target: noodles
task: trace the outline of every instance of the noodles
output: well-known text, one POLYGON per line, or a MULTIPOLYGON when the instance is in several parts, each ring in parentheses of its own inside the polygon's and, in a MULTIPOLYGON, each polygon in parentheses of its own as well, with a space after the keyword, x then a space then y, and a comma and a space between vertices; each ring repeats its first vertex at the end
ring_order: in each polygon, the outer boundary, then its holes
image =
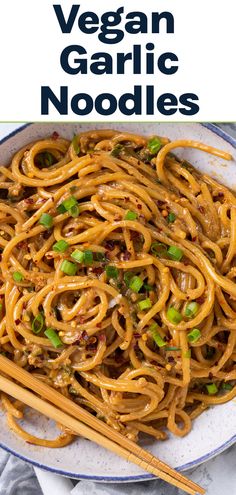
MULTIPOLYGON (((137 440, 140 432, 164 441, 168 431, 181 437, 190 432, 192 421, 210 405, 223 403, 236 397, 236 248, 236 198, 230 190, 198 172, 188 163, 177 158, 172 152, 177 147, 192 147, 227 160, 232 159, 229 154, 196 142, 183 140, 174 142, 154 136, 150 138, 110 130, 86 132, 74 137, 71 143, 55 134, 50 138, 32 143, 16 153, 9 167, 0 166, 0 246, 2 250, 0 268, 0 348, 10 359, 88 410, 130 439, 137 440)), ((54 440, 40 439, 26 432, 16 421, 24 417, 24 406, 2 394, 1 398, 9 426, 15 433, 28 442, 49 447, 65 446, 73 440, 74 432, 64 431, 54 440)))

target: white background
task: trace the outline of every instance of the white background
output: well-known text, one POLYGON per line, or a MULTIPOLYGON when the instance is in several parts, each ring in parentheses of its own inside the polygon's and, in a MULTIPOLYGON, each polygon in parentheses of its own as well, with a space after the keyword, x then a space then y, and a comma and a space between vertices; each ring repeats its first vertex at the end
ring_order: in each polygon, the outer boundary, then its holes
POLYGON ((236 0, 155 0, 112 0, 84 0, 73 2, 81 5, 80 12, 92 10, 99 15, 108 10, 115 10, 121 6, 125 6, 125 12, 136 10, 144 11, 147 15, 154 11, 171 11, 175 18, 175 34, 148 34, 136 35, 126 34, 123 42, 113 45, 102 44, 98 39, 98 33, 87 35, 80 32, 76 23, 71 34, 62 34, 52 6, 55 3, 61 3, 67 19, 72 2, 68 0, 0 0, 0 56, 1 66, 0 89, 0 121, 46 121, 111 120, 122 121, 126 120, 191 121, 236 121, 235 70, 235 38, 236 0), (177 113, 173 116, 164 116, 157 112, 153 117, 147 115, 127 117, 118 111, 110 116, 104 117, 94 112, 85 117, 78 117, 69 108, 68 116, 61 116, 51 105, 49 116, 41 116, 41 100, 40 87, 47 84, 59 97, 59 86, 68 85, 70 98, 78 93, 86 92, 95 97, 102 92, 110 92, 119 97, 125 92, 132 92, 134 84, 151 85, 156 86, 156 97, 166 92, 171 92, 177 96, 186 92, 196 93, 200 100, 200 111, 195 116, 187 117, 177 113), (130 51, 133 44, 140 44, 144 45, 148 42, 155 42, 157 55, 167 51, 173 51, 179 58, 179 70, 175 75, 167 76, 156 72, 155 76, 125 74, 127 75, 66 75, 60 65, 60 53, 69 44, 80 44, 86 48, 90 54, 99 51, 106 51, 110 53, 130 51))

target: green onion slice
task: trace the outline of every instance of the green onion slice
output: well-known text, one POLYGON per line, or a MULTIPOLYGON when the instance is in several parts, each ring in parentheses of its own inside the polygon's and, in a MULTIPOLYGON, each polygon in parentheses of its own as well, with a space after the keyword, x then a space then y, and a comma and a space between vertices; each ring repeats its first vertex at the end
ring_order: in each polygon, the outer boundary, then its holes
POLYGON ((185 309, 185 313, 184 313, 187 318, 193 318, 197 313, 199 309, 199 304, 195 301, 193 301, 187 304, 185 309))
POLYGON ((110 154, 112 155, 110 156, 117 157, 119 156, 121 152, 124 148, 122 145, 118 144, 112 149, 112 150, 110 154))
POLYGON ((218 391, 218 389, 215 383, 210 383, 212 384, 207 384, 206 387, 209 395, 215 395, 218 391))
POLYGON ((62 239, 63 240, 61 240, 57 242, 53 245, 53 249, 55 252, 64 253, 67 249, 69 246, 69 245, 66 241, 62 239))
POLYGON ((66 274, 70 276, 74 276, 75 275, 77 271, 77 265, 67 260, 64 260, 61 265, 60 268, 61 271, 66 274))
POLYGON ((17 271, 16 271, 14 272, 13 273, 13 280, 16 282, 20 282, 24 280, 24 277, 22 273, 17 271))
POLYGON ((136 220, 138 216, 137 213, 136 213, 132 211, 127 211, 127 213, 126 213, 124 218, 126 219, 124 220, 131 220, 129 221, 136 220))
POLYGON ((34 319, 31 326, 32 330, 32 331, 34 334, 38 334, 42 331, 44 324, 44 317, 42 313, 39 313, 34 319))
POLYGON ((160 149, 162 145, 162 144, 159 138, 155 136, 149 140, 147 144, 148 148, 152 155, 156 155, 160 149))
POLYGON ((71 255, 72 258, 79 263, 83 263, 84 259, 84 252, 80 251, 81 250, 76 249, 71 255))
POLYGON ((138 293, 142 286, 143 286, 143 282, 141 278, 137 276, 134 276, 131 280, 129 284, 129 288, 134 292, 138 293))
POLYGON ((222 384, 221 388, 224 390, 231 391, 233 389, 233 385, 229 384, 231 383, 226 382, 222 384))
POLYGON ((85 250, 84 253, 84 263, 87 265, 91 265, 93 262, 93 252, 90 250, 85 250))
POLYGON ((191 332, 187 334, 188 340, 191 343, 196 343, 199 339, 201 337, 201 333, 199 329, 195 328, 191 331, 191 332))
POLYGON ((174 324, 177 324, 181 322, 182 320, 182 316, 180 312, 173 307, 169 307, 167 311, 167 317, 170 322, 174 324))
POLYGON ((147 299, 138 302, 138 305, 141 311, 143 310, 150 309, 152 307, 152 303, 150 299, 151 298, 145 298, 147 299))
POLYGON ((39 220, 39 224, 43 226, 48 229, 50 229, 52 227, 53 223, 53 217, 50 215, 46 213, 43 213, 40 218, 39 220))
POLYGON ((151 253, 156 256, 158 257, 162 257, 166 256, 167 252, 167 246, 165 244, 158 242, 154 242, 151 246, 151 253))
POLYGON ((167 220, 168 223, 173 223, 175 221, 176 217, 176 215, 172 212, 171 211, 168 215, 167 220))
POLYGON ((44 333, 46 337, 50 340, 51 344, 56 348, 58 348, 62 346, 63 344, 56 331, 52 328, 48 328, 44 333))
POLYGON ((117 268, 113 266, 108 266, 110 265, 106 266, 106 274, 108 278, 117 279, 118 277, 119 272, 117 268))
POLYGON ((153 325, 156 325, 156 327, 159 327, 155 324, 154 324, 149 327, 149 329, 152 335, 153 339, 157 345, 157 346, 161 348, 162 347, 166 346, 166 343, 156 329, 157 328, 153 328, 152 329, 153 325))
POLYGON ((80 152, 80 147, 78 141, 78 136, 76 135, 75 134, 72 141, 72 145, 74 149, 75 154, 78 155, 80 152))
POLYGON ((154 287, 148 284, 144 284, 144 286, 145 290, 149 291, 153 291, 154 289, 154 287))
POLYGON ((135 275, 135 273, 130 271, 131 272, 125 272, 124 275, 124 281, 127 286, 128 288, 131 280, 135 275))
POLYGON ((173 246, 169 246, 168 250, 167 248, 167 253, 170 258, 175 261, 180 261, 182 258, 184 253, 183 252, 179 247, 172 245, 173 246))
POLYGON ((72 206, 69 211, 71 215, 73 218, 77 218, 78 217, 80 213, 80 209, 78 204, 73 206, 72 206))
POLYGON ((171 347, 166 347, 166 349, 164 350, 169 351, 180 351, 181 349, 181 348, 173 346, 169 346, 171 347))

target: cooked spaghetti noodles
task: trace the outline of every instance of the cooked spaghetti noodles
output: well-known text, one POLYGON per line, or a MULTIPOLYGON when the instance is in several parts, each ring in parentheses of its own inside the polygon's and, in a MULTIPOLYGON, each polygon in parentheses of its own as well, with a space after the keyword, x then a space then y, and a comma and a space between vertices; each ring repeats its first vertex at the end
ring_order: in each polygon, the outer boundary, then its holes
MULTIPOLYGON (((197 148, 227 160, 232 159, 229 154, 194 141, 173 141, 155 136, 149 138, 111 130, 84 132, 75 137, 71 143, 54 133, 50 138, 31 143, 15 154, 9 167, 0 166, 0 245, 1 249, 0 330, 1 352, 40 379, 46 382, 128 437, 137 440, 140 431, 163 441, 167 436, 167 430, 179 437, 190 432, 192 420, 211 405, 224 403, 236 396, 236 198, 231 191, 206 175, 202 175, 187 162, 176 157, 171 151, 179 147, 197 148)), ((9 427, 28 442, 51 447, 63 446, 72 441, 74 432, 65 431, 55 440, 38 439, 27 433, 17 421, 24 416, 23 405, 1 394, 2 403, 7 414, 9 427)))

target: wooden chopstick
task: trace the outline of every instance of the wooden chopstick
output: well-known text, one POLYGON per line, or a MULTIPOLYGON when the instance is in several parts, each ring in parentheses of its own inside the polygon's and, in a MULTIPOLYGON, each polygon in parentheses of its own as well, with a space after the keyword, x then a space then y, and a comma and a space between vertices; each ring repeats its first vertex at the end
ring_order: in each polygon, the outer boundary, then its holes
MULTIPOLYGON (((134 463, 145 470, 156 476, 160 476, 160 471, 124 448, 110 440, 81 422, 65 413, 51 404, 50 404, 27 390, 16 384, 7 378, 0 375, 0 390, 1 390, 32 408, 70 429, 79 435, 91 440, 113 452, 126 460, 134 463)), ((175 486, 184 490, 191 495, 195 495, 196 492, 184 484, 174 479, 166 473, 161 473, 163 474, 162 478, 175 486)))
POLYGON ((130 440, 126 438, 118 432, 114 430, 105 423, 99 420, 87 411, 72 401, 68 399, 54 389, 42 382, 32 375, 5 357, 0 354, 0 369, 8 375, 12 377, 37 393, 59 407, 66 412, 70 411, 71 415, 88 425, 127 449, 133 454, 160 471, 159 477, 163 479, 163 475, 166 474, 178 481, 186 485, 196 493, 204 494, 206 492, 201 487, 173 469, 169 466, 153 456, 130 440))

